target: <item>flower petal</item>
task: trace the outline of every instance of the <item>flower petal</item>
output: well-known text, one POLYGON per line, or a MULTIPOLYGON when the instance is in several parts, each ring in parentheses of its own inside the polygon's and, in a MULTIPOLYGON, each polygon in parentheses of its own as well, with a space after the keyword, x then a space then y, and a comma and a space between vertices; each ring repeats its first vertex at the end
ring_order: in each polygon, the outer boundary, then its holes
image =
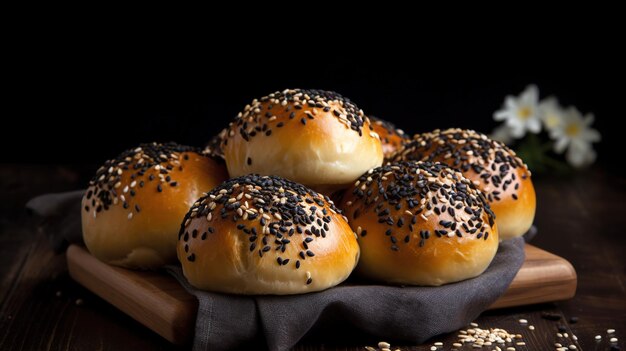
POLYGON ((587 129, 582 132, 582 139, 583 137, 586 141, 593 142, 599 142, 601 139, 601 135, 597 130, 593 129, 587 129))
POLYGON ((569 143, 569 139, 566 138, 566 137, 562 137, 558 139, 557 140, 554 145, 554 151, 557 153, 563 153, 563 152, 569 143))
POLYGON ((528 130, 534 133, 539 133, 541 130, 541 124, 538 118, 530 118, 526 121, 526 125, 528 129, 528 130))
POLYGON ((531 84, 526 87, 526 88, 522 93, 520 97, 521 102, 530 105, 537 105, 539 93, 537 85, 531 84))
POLYGON ((508 119, 511 114, 509 110, 498 110, 500 111, 496 111, 493 116, 493 119, 497 121, 500 121, 508 119))

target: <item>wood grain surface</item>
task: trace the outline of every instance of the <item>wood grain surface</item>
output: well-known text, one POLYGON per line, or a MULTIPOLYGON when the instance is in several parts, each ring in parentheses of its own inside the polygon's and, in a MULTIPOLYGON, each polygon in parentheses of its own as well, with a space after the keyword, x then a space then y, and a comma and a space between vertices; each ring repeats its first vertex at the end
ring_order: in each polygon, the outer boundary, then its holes
MULTIPOLYGON (((70 276, 75 280, 138 321, 173 343, 186 343, 193 334, 197 305, 196 299, 182 288, 174 278, 164 273, 134 271, 105 264, 93 257, 82 247, 72 244, 67 251, 67 259, 70 276)), ((530 245, 525 245, 526 259, 506 293, 490 307, 490 309, 525 305, 567 299, 574 296, 576 287, 576 274, 571 264, 562 258, 530 245)))

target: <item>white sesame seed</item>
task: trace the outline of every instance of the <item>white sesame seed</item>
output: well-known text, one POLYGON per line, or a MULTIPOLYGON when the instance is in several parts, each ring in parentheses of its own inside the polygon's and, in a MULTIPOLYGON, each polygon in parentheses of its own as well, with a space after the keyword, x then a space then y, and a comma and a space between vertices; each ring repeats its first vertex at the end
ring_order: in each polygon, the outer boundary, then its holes
POLYGON ((563 336, 565 338, 569 338, 569 334, 568 333, 564 333, 563 336))
POLYGON ((569 349, 571 350, 575 350, 578 348, 574 345, 569 345, 569 349))
POLYGON ((601 335, 596 335, 595 338, 595 340, 601 340, 602 336, 601 338, 601 335))
POLYGON ((527 328, 530 330, 535 330, 535 327, 532 325, 531 325, 527 328))
POLYGON ((556 336, 560 338, 563 338, 563 334, 559 333, 556 333, 556 336))
POLYGON ((435 342, 434 345, 437 346, 443 346, 443 343, 441 342, 435 342))
POLYGON ((133 214, 134 213, 130 212, 127 217, 129 220, 132 219, 133 215, 133 214))
MULTIPOLYGON (((391 345, 389 343, 382 341, 378 343, 378 347, 381 348, 390 348, 391 345)), ((310 273, 308 271, 307 274, 307 278, 310 277, 310 273)))
POLYGON ((505 350, 510 351, 515 351, 517 350, 513 347, 507 347, 507 349, 505 350))
POLYGON ((463 346, 461 343, 453 343, 453 347, 455 347, 459 348, 463 346))
POLYGON ((573 340, 576 341, 578 340, 577 336, 573 334, 572 337, 573 340))
POLYGON ((525 342, 516 342, 516 345, 521 346, 525 346, 526 345, 525 342))
POLYGON ((563 345, 559 343, 555 343, 555 347, 557 348, 561 348, 562 346, 563 345))
POLYGON ((519 319, 519 323, 523 324, 527 324, 528 323, 526 319, 519 319))
POLYGON ((607 329, 607 334, 611 334, 615 333, 615 329, 607 329))
POLYGON ((617 343, 618 340, 619 339, 614 337, 609 340, 611 343, 617 343))
MULTIPOLYGON (((376 349, 370 346, 365 346, 365 349, 368 351, 376 351, 376 349)), ((285 101, 286 103, 286 100, 285 101)))

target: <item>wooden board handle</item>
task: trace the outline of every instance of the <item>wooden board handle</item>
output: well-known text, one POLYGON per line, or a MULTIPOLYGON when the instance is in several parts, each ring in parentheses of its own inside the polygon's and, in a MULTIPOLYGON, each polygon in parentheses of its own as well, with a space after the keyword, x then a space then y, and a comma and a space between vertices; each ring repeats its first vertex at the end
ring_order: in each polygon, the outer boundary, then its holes
POLYGON ((134 271, 106 264, 96 259, 83 248, 72 244, 67 251, 68 269, 72 278, 119 309, 173 343, 180 344, 188 342, 193 335, 197 308, 197 301, 195 297, 186 292, 182 286, 172 277, 162 273, 142 271, 134 271))

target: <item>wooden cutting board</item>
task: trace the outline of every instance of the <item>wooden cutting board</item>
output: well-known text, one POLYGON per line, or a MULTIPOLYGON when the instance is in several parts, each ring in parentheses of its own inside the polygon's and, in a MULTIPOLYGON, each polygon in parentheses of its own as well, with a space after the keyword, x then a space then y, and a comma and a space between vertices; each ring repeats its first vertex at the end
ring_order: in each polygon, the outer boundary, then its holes
MULTIPOLYGON (((96 259, 80 246, 71 245, 67 252, 68 268, 72 278, 113 305, 173 343, 180 344, 189 341, 193 334, 197 304, 195 297, 187 293, 172 276, 162 273, 134 271, 108 265, 96 259)), ((531 245, 525 245, 526 260, 507 291, 489 308, 492 309, 568 299, 574 296, 577 283, 576 273, 569 261, 531 245)))

